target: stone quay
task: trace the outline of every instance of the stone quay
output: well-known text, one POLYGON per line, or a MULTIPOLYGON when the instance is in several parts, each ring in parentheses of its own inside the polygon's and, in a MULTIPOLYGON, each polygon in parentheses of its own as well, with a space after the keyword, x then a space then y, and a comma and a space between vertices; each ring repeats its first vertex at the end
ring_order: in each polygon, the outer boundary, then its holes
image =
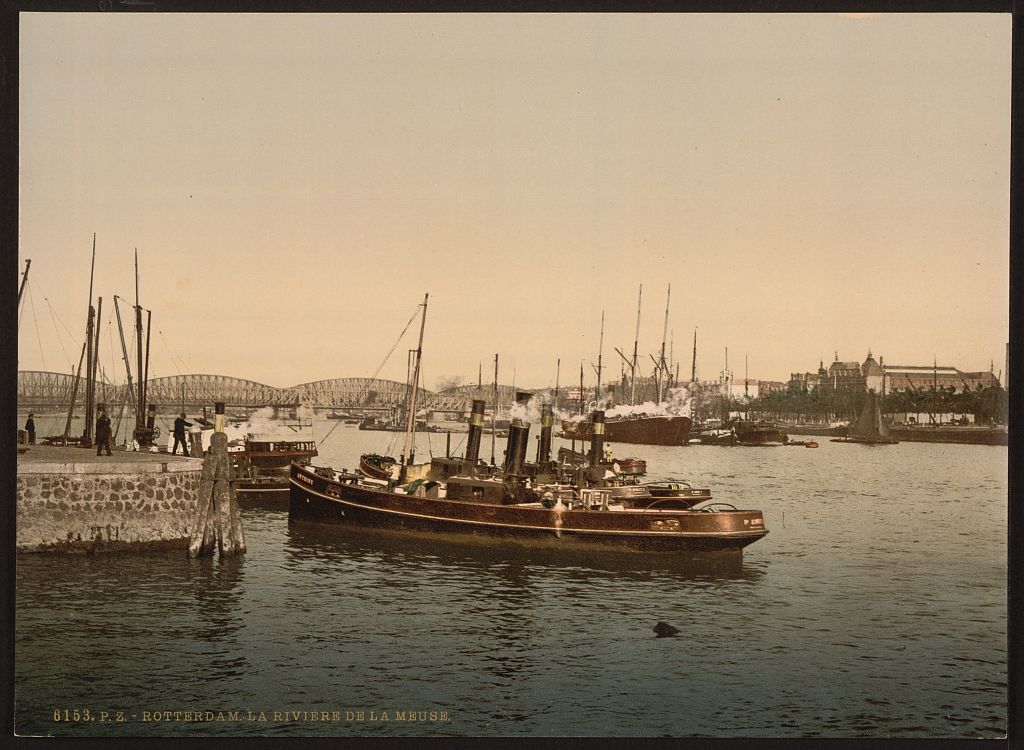
POLYGON ((19 552, 45 551, 88 552, 158 549, 189 549, 189 521, 196 513, 204 459, 157 453, 117 451, 111 456, 95 456, 95 449, 33 445, 18 455, 16 497, 16 547, 19 552))

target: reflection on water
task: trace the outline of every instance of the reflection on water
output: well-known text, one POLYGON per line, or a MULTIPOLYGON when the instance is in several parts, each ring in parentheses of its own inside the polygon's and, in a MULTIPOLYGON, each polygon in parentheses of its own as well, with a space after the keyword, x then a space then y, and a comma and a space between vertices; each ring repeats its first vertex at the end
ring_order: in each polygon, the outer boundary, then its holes
MULTIPOLYGON (((141 555, 20 555, 17 569, 16 722, 19 733, 108 736, 192 735, 447 735, 821 737, 996 737, 1006 732, 1006 449, 901 443, 885 455, 824 442, 818 450, 643 449, 651 474, 684 478, 714 489, 717 499, 763 510, 771 533, 739 555, 691 561, 626 553, 564 555, 554 550, 494 543, 439 543, 433 539, 288 524, 286 507, 267 503, 242 508, 248 552, 237 558, 188 560, 184 552, 141 555), (144 722, 141 712, 185 710, 339 711, 340 721, 144 722), (53 710, 60 706, 126 711, 124 725, 54 722, 53 710), (345 720, 346 712, 396 710, 449 711, 446 722, 345 720), (658 621, 680 630, 675 638, 656 638, 658 621)), ((321 446, 323 463, 349 464, 376 436, 351 429, 339 447, 321 446)))
POLYGON ((304 559, 312 552, 328 560, 345 560, 400 569, 435 568, 447 575, 484 575, 518 587, 528 587, 531 578, 553 578, 582 581, 612 576, 621 581, 647 581, 657 578, 687 581, 743 580, 756 581, 762 574, 756 567, 744 564, 742 555, 730 554, 687 559, 671 555, 646 555, 629 552, 558 549, 505 543, 497 544, 487 540, 448 538, 441 542, 422 534, 351 530, 304 524, 289 524, 284 550, 295 559, 304 559))

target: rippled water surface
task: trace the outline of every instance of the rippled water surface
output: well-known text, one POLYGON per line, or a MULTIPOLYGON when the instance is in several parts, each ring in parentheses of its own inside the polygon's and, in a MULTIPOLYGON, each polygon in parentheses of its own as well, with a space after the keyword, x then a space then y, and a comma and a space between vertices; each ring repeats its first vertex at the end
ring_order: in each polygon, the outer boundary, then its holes
MULTIPOLYGON (((1007 730, 1006 580, 1007 450, 1003 447, 903 443, 879 448, 831 443, 819 437, 820 449, 615 446, 616 454, 644 456, 652 478, 675 477, 713 488, 717 499, 763 510, 770 533, 735 559, 673 564, 620 554, 567 560, 523 549, 428 543, 392 537, 289 528, 286 507, 248 506, 242 511, 249 552, 236 560, 187 560, 182 552, 138 555, 20 555, 17 562, 16 725, 19 734, 94 735, 639 735, 789 737, 999 737, 1007 730), (660 620, 681 630, 677 637, 656 638, 652 628, 660 620), (184 712, 198 712, 214 721, 185 720, 184 712)), ((353 467, 361 451, 386 449, 387 436, 319 420, 320 463, 353 467)), ((422 436, 418 457, 445 452, 444 435, 422 436)), ((455 453, 464 436, 452 435, 455 453)))

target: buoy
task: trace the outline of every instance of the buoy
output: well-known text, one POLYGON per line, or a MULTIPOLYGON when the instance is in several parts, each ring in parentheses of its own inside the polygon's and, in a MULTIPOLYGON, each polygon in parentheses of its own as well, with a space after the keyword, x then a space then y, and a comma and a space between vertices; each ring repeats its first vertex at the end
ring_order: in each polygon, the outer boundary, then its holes
POLYGON ((678 634, 679 630, 664 622, 659 621, 654 627, 653 629, 657 636, 655 637, 670 637, 678 634))
POLYGON ((819 443, 811 441, 813 442, 809 442, 805 443, 805 447, 810 448, 817 448, 819 443))

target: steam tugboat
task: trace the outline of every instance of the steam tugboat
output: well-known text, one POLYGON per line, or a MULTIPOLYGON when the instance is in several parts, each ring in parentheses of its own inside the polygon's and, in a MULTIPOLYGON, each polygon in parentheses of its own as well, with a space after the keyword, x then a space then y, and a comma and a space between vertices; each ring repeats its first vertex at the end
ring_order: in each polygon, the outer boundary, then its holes
MULTIPOLYGON (((760 510, 740 510, 722 503, 686 509, 661 507, 641 485, 634 493, 641 501, 628 497, 616 498, 599 477, 604 433, 600 428, 591 429, 590 466, 584 468, 581 484, 573 485, 559 481, 556 462, 550 462, 551 417, 543 416, 537 464, 528 472, 525 459, 530 426, 519 417, 510 423, 505 462, 501 470, 480 464, 479 451, 484 401, 474 401, 465 456, 460 460, 448 458, 417 466, 412 455, 411 430, 407 433, 398 480, 385 481, 291 463, 289 523, 315 524, 346 529, 427 534, 439 540, 509 540, 523 544, 552 546, 561 550, 618 550, 689 555, 739 552, 768 533, 760 510)), ((413 381, 418 384, 427 301, 425 297, 413 381)), ((603 424, 603 411, 594 412, 593 424, 603 424)))

